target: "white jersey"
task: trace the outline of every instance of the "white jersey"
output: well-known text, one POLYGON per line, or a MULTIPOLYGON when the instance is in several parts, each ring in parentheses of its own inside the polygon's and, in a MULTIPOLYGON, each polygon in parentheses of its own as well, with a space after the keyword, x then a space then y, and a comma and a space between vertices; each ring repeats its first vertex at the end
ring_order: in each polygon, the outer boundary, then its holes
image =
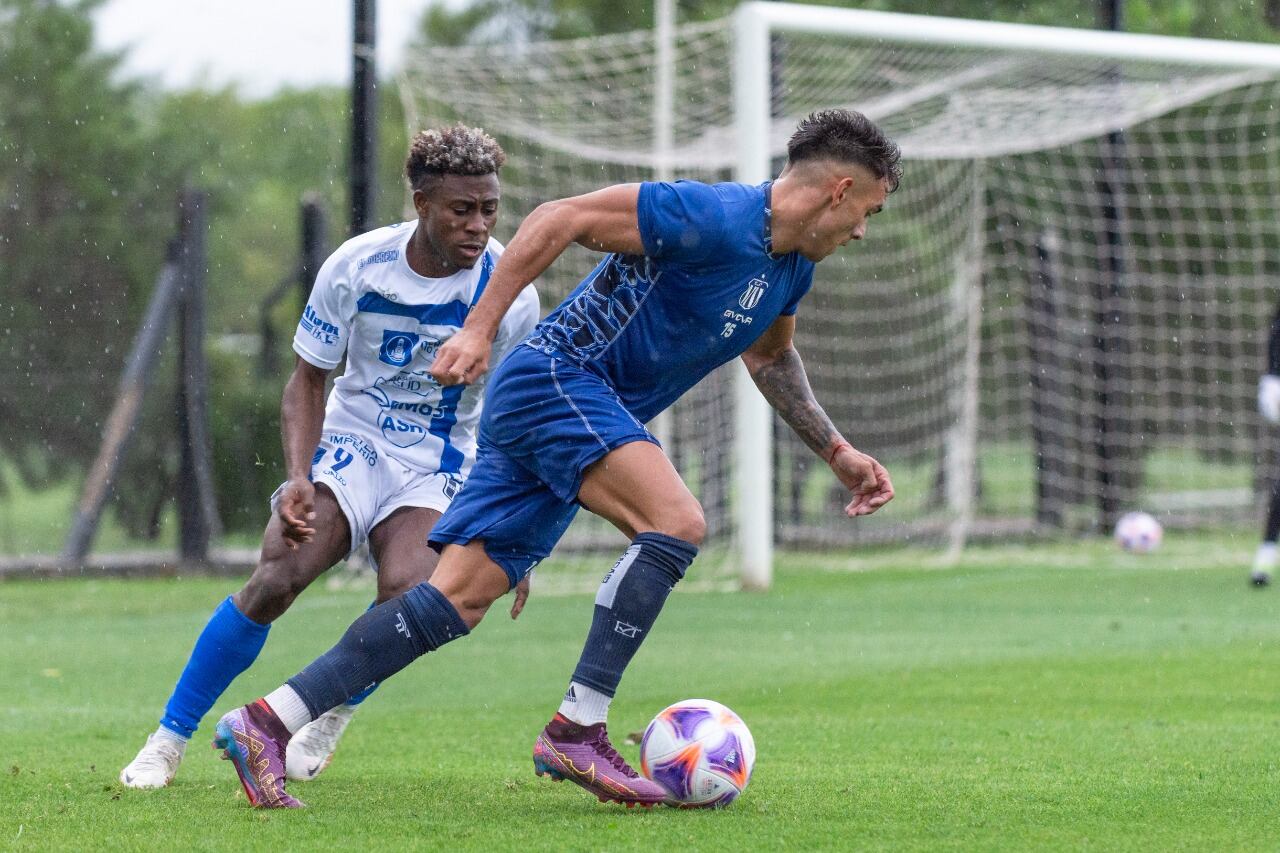
MULTIPOLYGON (((460 328, 485 287, 504 246, 492 238, 475 266, 445 278, 426 278, 413 271, 407 261, 407 245, 418 224, 414 220, 374 230, 347 241, 323 264, 296 332, 293 347, 299 356, 316 367, 334 370, 346 354, 347 364, 327 402, 324 432, 351 433, 369 439, 373 447, 352 446, 373 465, 372 453, 383 452, 418 473, 467 474, 473 464, 486 375, 472 385, 441 387, 427 372, 440 345, 460 328)), ((539 317, 538 295, 530 285, 519 295, 500 323, 490 363, 494 366, 529 333, 539 317)))

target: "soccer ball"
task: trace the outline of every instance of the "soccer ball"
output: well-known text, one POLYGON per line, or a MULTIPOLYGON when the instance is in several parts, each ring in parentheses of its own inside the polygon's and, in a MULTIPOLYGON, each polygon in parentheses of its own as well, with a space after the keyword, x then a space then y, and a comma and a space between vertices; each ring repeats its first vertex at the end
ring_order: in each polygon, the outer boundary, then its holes
POLYGON ((689 699, 669 706, 659 713, 647 727, 641 745, 641 769, 644 775, 666 789, 669 794, 668 804, 688 808, 726 806, 738 797, 747 786, 755 761, 755 747, 752 735, 739 716, 727 707, 711 700, 689 699))
POLYGON ((1156 549, 1161 544, 1163 533, 1162 526, 1154 517, 1145 512, 1129 512, 1120 518, 1115 529, 1115 539, 1123 549, 1132 553, 1147 553, 1156 549))

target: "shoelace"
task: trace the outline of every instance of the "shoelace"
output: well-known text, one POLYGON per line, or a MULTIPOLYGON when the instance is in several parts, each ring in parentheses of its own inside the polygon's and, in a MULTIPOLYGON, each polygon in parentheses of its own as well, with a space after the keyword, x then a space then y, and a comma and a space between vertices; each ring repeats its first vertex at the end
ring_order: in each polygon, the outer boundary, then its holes
POLYGON ((330 739, 335 739, 340 735, 344 727, 345 721, 336 715, 330 714, 324 714, 313 723, 314 729, 314 734, 330 739))
POLYGON ((638 778, 638 773, 628 765, 621 755, 614 749, 608 739, 605 727, 601 726, 600 730, 590 742, 609 762, 614 768, 629 778, 638 778))
POLYGON ((153 769, 166 770, 172 765, 177 765, 181 761, 182 755, 174 745, 159 739, 148 744, 148 748, 136 761, 136 766, 140 769, 153 769))

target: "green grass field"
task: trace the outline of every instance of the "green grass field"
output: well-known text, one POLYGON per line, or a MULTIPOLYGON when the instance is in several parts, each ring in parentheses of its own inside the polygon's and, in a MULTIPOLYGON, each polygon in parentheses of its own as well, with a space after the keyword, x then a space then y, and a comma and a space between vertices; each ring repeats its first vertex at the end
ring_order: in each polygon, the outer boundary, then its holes
MULTIPOLYGON (((591 614, 590 597, 537 594, 518 624, 495 611, 473 636, 425 658, 377 692, 356 719, 332 767, 318 781, 293 788, 311 807, 295 814, 250 811, 229 767, 208 747, 208 719, 173 787, 157 792, 125 791, 115 776, 144 740, 203 620, 230 585, 213 580, 16 582, 0 585, 0 676, 6 688, 0 718, 0 845, 20 849, 349 849, 376 844, 385 849, 731 850, 736 849, 1082 849, 1169 850, 1276 849, 1280 589, 1256 592, 1245 585, 1252 535, 1174 535, 1159 555, 1143 558, 1116 553, 1107 542, 972 548, 956 566, 943 567, 930 551, 885 550, 848 557, 785 557, 772 593, 678 593, 630 672, 610 719, 616 737, 642 728, 653 713, 674 699, 708 695, 737 709, 754 731, 760 753, 751 787, 737 803, 722 812, 629 812, 532 776, 531 740, 558 703, 591 614)), ((368 601, 368 591, 316 587, 279 622, 256 668, 231 687, 219 710, 250 699, 277 685, 325 648, 368 601)))

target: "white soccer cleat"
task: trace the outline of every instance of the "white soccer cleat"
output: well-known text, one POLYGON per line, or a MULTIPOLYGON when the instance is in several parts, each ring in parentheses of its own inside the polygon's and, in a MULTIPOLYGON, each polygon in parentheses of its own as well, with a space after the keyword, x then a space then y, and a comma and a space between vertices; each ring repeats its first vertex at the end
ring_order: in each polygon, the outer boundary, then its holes
POLYGON ((1267 543, 1263 542, 1256 552, 1251 574, 1251 583, 1256 586, 1266 586, 1270 584, 1271 578, 1277 564, 1280 560, 1275 543, 1267 543))
POLYGON ((151 789, 165 787, 174 779, 185 752, 187 742, 175 736, 168 736, 158 733, 152 733, 133 761, 122 770, 119 776, 120 782, 125 786, 138 789, 151 789))
POLYGON ((327 712, 298 731, 288 743, 286 753, 286 775, 289 780, 302 781, 312 781, 330 764, 339 739, 351 720, 358 706, 344 704, 327 712))

